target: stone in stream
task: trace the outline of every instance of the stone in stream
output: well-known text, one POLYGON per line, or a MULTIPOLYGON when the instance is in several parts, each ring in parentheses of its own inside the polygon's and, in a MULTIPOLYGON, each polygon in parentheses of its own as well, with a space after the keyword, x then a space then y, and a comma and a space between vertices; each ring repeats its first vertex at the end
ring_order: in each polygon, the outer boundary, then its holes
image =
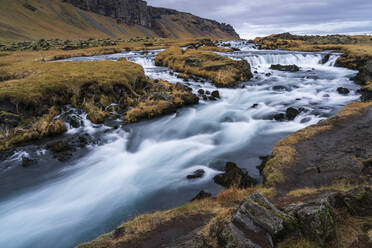
POLYGON ((275 64, 271 65, 270 69, 275 70, 291 72, 297 72, 301 69, 296 65, 282 65, 278 64, 274 65, 275 64))
POLYGON ((204 200, 202 199, 211 198, 212 196, 212 194, 203 190, 202 190, 190 201, 204 200))
POLYGON ((290 90, 286 87, 281 85, 276 85, 272 87, 272 90, 277 91, 288 91, 290 90))
POLYGON ((248 172, 238 167, 235 163, 231 162, 227 162, 225 166, 225 173, 219 174, 214 177, 214 182, 226 188, 229 188, 234 186, 242 189, 250 187, 256 184, 257 182, 256 180, 248 175, 248 172))
POLYGON ((289 108, 287 108, 286 112, 286 116, 288 120, 294 120, 300 113, 300 111, 295 108, 291 107, 289 108))
POLYGON ((338 87, 340 88, 337 88, 337 92, 342 95, 348 95, 350 92, 350 90, 346 88, 342 87, 338 87))
POLYGON ((22 159, 21 165, 23 168, 27 168, 36 164, 37 164, 37 161, 26 156, 23 156, 22 159))
POLYGON ((280 114, 275 114, 273 117, 274 120, 279 121, 280 121, 280 122, 285 120, 286 119, 286 115, 283 113, 278 113, 280 114))
POLYGON ((204 176, 205 172, 203 169, 199 169, 195 171, 191 174, 189 176, 188 174, 186 178, 189 179, 195 179, 200 178, 204 176))
POLYGON ((199 89, 198 92, 200 95, 204 95, 205 93, 205 91, 203 89, 199 89))
POLYGON ((216 90, 212 92, 211 95, 212 96, 215 98, 219 98, 218 99, 220 98, 220 94, 219 91, 216 90))

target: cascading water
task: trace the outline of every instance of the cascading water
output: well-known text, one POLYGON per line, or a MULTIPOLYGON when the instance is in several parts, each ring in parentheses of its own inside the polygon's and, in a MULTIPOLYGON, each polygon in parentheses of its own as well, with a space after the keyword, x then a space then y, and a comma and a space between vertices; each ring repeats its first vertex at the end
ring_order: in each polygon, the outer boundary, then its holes
MULTIPOLYGON (((85 126, 77 129, 70 128, 68 135, 83 133, 98 137, 102 142, 90 146, 80 157, 69 162, 56 164, 47 150, 36 150, 27 154, 38 157, 39 163, 37 168, 24 169, 19 167, 19 160, 29 148, 20 149, 17 154, 0 163, 0 181, 2 185, 0 192, 0 247, 70 247, 84 241, 91 240, 100 234, 111 230, 124 220, 144 212, 173 207, 187 202, 203 188, 215 194, 222 189, 214 184, 212 178, 221 171, 226 161, 234 161, 241 167, 247 169, 250 175, 259 178, 258 170, 254 167, 259 164, 259 156, 269 154, 274 144, 290 133, 315 123, 336 113, 345 104, 358 99, 357 88, 349 79, 356 72, 332 66, 337 55, 332 55, 326 64, 320 64, 325 55, 321 53, 303 53, 254 50, 250 47, 245 51, 224 54, 235 59, 246 59, 252 64, 255 78, 234 89, 220 89, 221 101, 202 101, 199 105, 185 108, 172 115, 115 129, 102 125, 93 125, 81 114, 85 126), (292 121, 280 122, 271 119, 274 114, 284 112, 289 107, 302 108, 302 113, 292 121), (300 65, 301 71, 294 73, 269 70, 270 63, 300 65), (191 181, 186 179, 186 175, 198 169, 204 169, 206 173, 203 178, 191 181), (346 96, 338 94, 336 89, 341 86, 349 88, 352 92, 346 96)), ((174 83, 181 81, 169 69, 155 66, 153 59, 158 50, 148 53, 132 52, 91 57, 69 59, 70 61, 126 58, 143 66, 147 75, 152 78, 161 78, 174 83)), ((211 91, 217 90, 212 84, 189 81, 188 85, 196 92, 200 88, 211 91)))

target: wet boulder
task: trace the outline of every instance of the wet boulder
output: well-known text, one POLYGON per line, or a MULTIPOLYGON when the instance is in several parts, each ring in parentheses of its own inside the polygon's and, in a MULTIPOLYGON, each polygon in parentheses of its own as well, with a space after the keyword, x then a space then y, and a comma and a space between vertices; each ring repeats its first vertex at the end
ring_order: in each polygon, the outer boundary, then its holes
POLYGON ((350 92, 350 90, 346 88, 342 87, 338 87, 340 88, 337 88, 337 92, 342 95, 348 95, 350 92))
POLYGON ((296 65, 282 65, 278 64, 274 65, 275 64, 271 65, 270 69, 275 70, 291 72, 297 72, 301 69, 296 65))
POLYGON ((300 113, 301 112, 297 109, 292 107, 288 108, 287 107, 286 114, 286 118, 289 120, 294 120, 300 113))
POLYGON ((190 201, 204 200, 202 199, 211 198, 212 196, 212 194, 203 190, 202 190, 190 201))
POLYGON ((220 94, 218 90, 216 90, 212 92, 211 95, 212 96, 215 98, 219 99, 220 98, 220 94))
POLYGON ((200 178, 204 176, 205 172, 203 169, 199 169, 195 171, 191 174, 189 176, 188 174, 186 178, 189 179, 195 179, 200 178))
POLYGON ((278 121, 282 122, 280 121, 285 121, 286 117, 287 116, 283 113, 278 113, 279 114, 275 114, 273 117, 274 120, 278 121))
POLYGON ((330 57, 332 54, 327 54, 322 58, 322 62, 320 63, 325 64, 329 61, 330 57))
POLYGON ((76 150, 68 141, 64 140, 60 141, 58 141, 51 143, 47 145, 47 149, 49 149, 53 154, 55 158, 62 162, 69 160, 72 156, 73 152, 76 150))
POLYGON ((199 89, 198 92, 200 95, 204 95, 205 93, 205 91, 203 89, 199 89))
POLYGON ((289 91, 289 90, 286 86, 280 85, 276 85, 272 87, 272 90, 277 91, 289 91))
POLYGON ((231 162, 227 162, 225 166, 225 173, 219 174, 214 177, 214 182, 226 188, 229 188, 234 186, 240 188, 247 188, 252 186, 256 184, 257 182, 256 180, 249 176, 247 171, 243 170, 236 165, 235 163, 231 162))
POLYGON ((37 161, 29 157, 25 156, 22 157, 21 165, 23 168, 27 168, 32 166, 38 163, 37 162, 37 161))

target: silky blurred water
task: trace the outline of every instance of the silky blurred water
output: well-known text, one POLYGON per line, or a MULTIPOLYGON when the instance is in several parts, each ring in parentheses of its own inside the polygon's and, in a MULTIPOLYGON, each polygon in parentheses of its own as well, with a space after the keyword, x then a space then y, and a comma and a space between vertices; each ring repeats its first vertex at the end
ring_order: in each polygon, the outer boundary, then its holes
MULTIPOLYGON (((76 160, 68 162, 68 166, 48 172, 48 180, 41 179, 29 186, 9 195, 3 192, 0 196, 0 247, 71 247, 84 241, 88 241, 116 227, 120 222, 143 212, 169 208, 185 203, 198 193, 203 188, 215 194, 222 189, 213 183, 213 176, 222 171, 225 161, 231 161, 248 170, 250 175, 259 179, 259 174, 256 168, 260 161, 259 156, 269 154, 275 143, 290 133, 316 123, 338 112, 344 105, 359 98, 356 92, 358 88, 348 79, 356 73, 347 69, 334 67, 338 54, 333 54, 325 64, 320 64, 326 53, 310 53, 275 51, 261 51, 243 43, 234 43, 241 51, 223 54, 234 59, 246 59, 256 72, 253 80, 243 83, 234 89, 218 89, 222 98, 217 101, 203 101, 198 105, 184 108, 172 115, 123 127, 108 133, 103 131, 108 127, 92 125, 84 116, 85 127, 68 130, 70 134, 85 132, 98 133, 106 141, 101 145, 91 146, 88 153, 76 160), (272 120, 273 114, 284 112, 288 107, 303 108, 303 112, 292 121, 279 122, 272 120), (294 73, 275 71, 269 69, 271 64, 296 64, 301 67, 301 71, 294 73), (204 169, 206 173, 203 178, 191 181, 185 177, 197 169, 204 169), (337 88, 341 86, 350 89, 351 93, 346 96, 337 94, 337 88), (287 91, 274 91, 273 86, 285 86, 287 91)), ((150 51, 149 55, 136 52, 68 59, 70 61, 77 61, 126 58, 143 66, 147 75, 152 78, 160 78, 175 83, 181 81, 169 69, 155 66, 153 59, 157 51, 150 51)), ((210 91, 217 90, 212 84, 189 81, 188 84, 196 93, 199 88, 210 91)), ((10 165, 18 163, 24 154, 20 151, 8 160, 1 162, 9 167, 3 174, 9 173, 13 169, 10 165)), ((16 181, 3 185, 11 190, 16 181)), ((40 151, 40 157, 44 155, 46 151, 40 151)), ((51 161, 39 159, 46 164, 51 161)))

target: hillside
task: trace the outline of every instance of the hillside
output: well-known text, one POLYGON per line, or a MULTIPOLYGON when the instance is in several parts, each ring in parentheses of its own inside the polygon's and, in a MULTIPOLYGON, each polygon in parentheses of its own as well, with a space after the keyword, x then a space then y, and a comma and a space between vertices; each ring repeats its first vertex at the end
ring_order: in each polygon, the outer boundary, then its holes
POLYGON ((149 7, 145 1, 137 1, 119 0, 115 1, 107 0, 102 4, 93 4, 94 1, 54 0, 2 0, 0 3, 0 41, 29 40, 57 38, 65 40, 72 40, 94 38, 120 38, 143 37, 184 38, 200 37, 221 38, 238 38, 238 36, 230 25, 221 24, 211 20, 200 18, 190 14, 168 9, 149 7))

